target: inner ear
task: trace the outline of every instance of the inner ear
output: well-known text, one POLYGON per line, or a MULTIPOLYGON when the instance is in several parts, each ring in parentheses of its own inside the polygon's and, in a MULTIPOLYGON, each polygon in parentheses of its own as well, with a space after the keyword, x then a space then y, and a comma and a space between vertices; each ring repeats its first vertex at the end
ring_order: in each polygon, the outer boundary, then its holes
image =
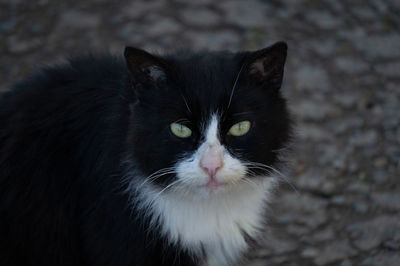
POLYGON ((130 47, 126 47, 124 53, 125 58, 127 66, 131 73, 132 73, 135 80, 143 82, 150 81, 154 81, 156 82, 165 79, 167 70, 166 63, 164 60, 145 51, 137 48, 130 47))
POLYGON ((254 52, 251 57, 248 69, 249 76, 253 80, 258 84, 278 89, 281 87, 283 77, 284 69, 284 65, 286 60, 287 50, 287 44, 283 42, 278 42, 271 46, 258 51, 254 52))

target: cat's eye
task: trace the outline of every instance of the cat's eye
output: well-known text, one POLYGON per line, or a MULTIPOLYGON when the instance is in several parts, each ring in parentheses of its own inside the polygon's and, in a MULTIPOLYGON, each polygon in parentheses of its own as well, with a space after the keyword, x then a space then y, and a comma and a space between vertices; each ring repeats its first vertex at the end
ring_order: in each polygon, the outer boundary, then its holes
POLYGON ((250 129, 251 124, 250 121, 242 121, 240 122, 235 124, 230 128, 229 133, 230 135, 237 136, 242 136, 246 134, 247 134, 250 129))
POLYGON ((191 136, 192 134, 192 133, 191 129, 181 124, 177 123, 171 123, 170 126, 171 132, 178 137, 183 138, 187 138, 191 136))

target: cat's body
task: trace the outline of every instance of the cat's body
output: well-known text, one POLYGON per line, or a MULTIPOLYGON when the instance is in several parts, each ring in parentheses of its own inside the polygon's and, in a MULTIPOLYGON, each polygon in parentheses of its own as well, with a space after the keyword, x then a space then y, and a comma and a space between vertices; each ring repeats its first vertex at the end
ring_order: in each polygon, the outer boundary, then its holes
POLYGON ((128 48, 125 53, 127 64, 121 59, 108 56, 87 57, 73 60, 69 64, 43 70, 0 97, 0 265, 211 265, 234 265, 241 262, 253 242, 257 242, 265 227, 266 204, 276 181, 270 174, 271 167, 280 162, 276 151, 286 146, 290 133, 289 120, 284 101, 279 92, 287 46, 280 43, 255 53, 204 53, 155 57, 140 50, 128 48))

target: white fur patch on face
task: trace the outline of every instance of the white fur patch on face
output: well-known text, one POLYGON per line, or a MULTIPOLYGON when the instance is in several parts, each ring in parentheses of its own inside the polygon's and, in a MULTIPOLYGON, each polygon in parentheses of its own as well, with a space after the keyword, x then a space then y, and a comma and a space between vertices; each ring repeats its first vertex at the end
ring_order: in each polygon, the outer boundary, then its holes
MULTIPOLYGON (((205 140, 190 158, 184 159, 176 164, 177 179, 166 188, 162 189, 156 187, 149 182, 140 185, 139 191, 140 199, 136 203, 139 208, 148 211, 154 226, 160 226, 161 232, 171 242, 177 244, 195 256, 202 258, 204 250, 206 258, 205 266, 218 266, 231 265, 241 257, 248 248, 244 234, 257 239, 264 224, 266 205, 270 198, 271 190, 276 183, 274 178, 254 178, 250 180, 245 178, 246 166, 239 160, 231 156, 221 144, 218 138, 218 132, 219 128, 217 115, 212 115, 204 133, 205 140), (201 166, 201 160, 211 155, 210 150, 213 152, 212 156, 221 156, 222 161, 213 177, 218 184, 225 184, 217 187, 206 187, 211 177, 201 166)), ((136 183, 130 186, 137 187, 136 183)))
POLYGON ((182 161, 178 162, 176 166, 177 170, 177 177, 181 184, 186 185, 193 190, 193 193, 207 198, 212 193, 217 193, 231 188, 231 186, 240 182, 246 182, 242 180, 245 176, 246 172, 246 167, 237 159, 232 157, 225 148, 221 144, 218 138, 218 132, 219 128, 217 115, 212 115, 209 123, 205 131, 205 140, 191 157, 182 161), (212 190, 205 186, 209 182, 210 177, 207 173, 201 166, 201 159, 211 155, 207 154, 209 147, 213 147, 213 150, 219 153, 222 158, 222 166, 215 172, 215 180, 220 183, 227 184, 227 185, 218 187, 212 190))

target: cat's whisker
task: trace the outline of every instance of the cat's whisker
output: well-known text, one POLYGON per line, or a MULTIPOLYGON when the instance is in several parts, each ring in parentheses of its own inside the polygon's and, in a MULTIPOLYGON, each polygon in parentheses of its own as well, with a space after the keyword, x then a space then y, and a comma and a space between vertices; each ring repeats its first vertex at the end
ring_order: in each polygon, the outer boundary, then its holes
POLYGON ((257 173, 255 173, 249 169, 246 169, 246 175, 240 180, 242 181, 257 186, 257 185, 254 181, 250 180, 247 176, 252 177, 258 176, 255 174, 257 173))
POLYGON ((242 64, 242 65, 235 79, 235 81, 232 88, 229 100, 227 109, 229 109, 232 99, 235 89, 237 83, 241 73, 243 69, 245 64, 242 64))
POLYGON ((251 177, 256 176, 256 173, 250 170, 251 169, 246 169, 246 175, 250 175, 251 177))
POLYGON ((277 177, 282 179, 284 181, 294 190, 297 195, 301 195, 300 194, 298 190, 288 177, 278 170, 273 167, 261 163, 253 162, 245 162, 244 165, 253 169, 258 169, 266 171, 269 173, 272 173, 269 171, 272 171, 277 174, 277 177))
POLYGON ((152 177, 161 173, 172 171, 174 171, 177 169, 174 167, 166 167, 168 168, 164 168, 160 169, 148 176, 145 178, 152 178, 152 177))
POLYGON ((178 179, 168 185, 155 195, 153 199, 154 201, 158 199, 164 191, 165 191, 178 183, 182 182, 180 181, 182 180, 178 179))
POLYGON ((181 95, 189 112, 191 115, 192 113, 192 111, 190 109, 186 99, 182 93, 181 94, 181 95))
POLYGON ((172 171, 163 171, 165 172, 161 172, 151 176, 152 177, 148 177, 144 178, 144 182, 138 185, 140 187, 142 187, 145 183, 150 182, 151 182, 157 179, 161 176, 162 176, 171 172, 174 172, 172 171))
POLYGON ((229 183, 234 186, 236 186, 237 185, 239 181, 237 180, 230 180, 229 183))
POLYGON ((163 168, 158 170, 146 177, 146 179, 152 178, 154 176, 161 173, 168 171, 174 170, 176 168, 174 167, 170 167, 166 168, 163 168))
POLYGON ((153 181, 157 179, 162 176, 173 173, 177 173, 176 172, 175 170, 171 170, 163 172, 156 174, 158 175, 155 175, 148 179, 148 181, 153 181))
POLYGON ((253 181, 252 181, 249 179, 245 177, 241 179, 242 181, 253 186, 259 186, 253 181))
MULTIPOLYGON (((244 177, 248 179, 250 178, 257 177, 259 177, 259 174, 255 173, 257 172, 252 171, 249 169, 247 169, 246 172, 247 176, 244 177)), ((263 170, 265 170, 264 168, 263 170)))
POLYGON ((248 112, 240 112, 232 114, 232 116, 237 116, 249 114, 250 114, 254 113, 252 112, 246 111, 248 112))
POLYGON ((144 186, 145 184, 150 182, 150 183, 159 178, 162 176, 169 174, 176 173, 176 167, 166 167, 168 168, 163 168, 156 171, 150 175, 146 177, 142 183, 137 186, 137 188, 140 188, 144 186))
POLYGON ((141 183, 142 184, 137 185, 137 189, 139 189, 145 185, 145 184, 150 183, 154 181, 163 176, 170 174, 176 173, 176 171, 169 171, 171 172, 167 172, 161 173, 149 179, 144 179, 146 180, 141 183))

